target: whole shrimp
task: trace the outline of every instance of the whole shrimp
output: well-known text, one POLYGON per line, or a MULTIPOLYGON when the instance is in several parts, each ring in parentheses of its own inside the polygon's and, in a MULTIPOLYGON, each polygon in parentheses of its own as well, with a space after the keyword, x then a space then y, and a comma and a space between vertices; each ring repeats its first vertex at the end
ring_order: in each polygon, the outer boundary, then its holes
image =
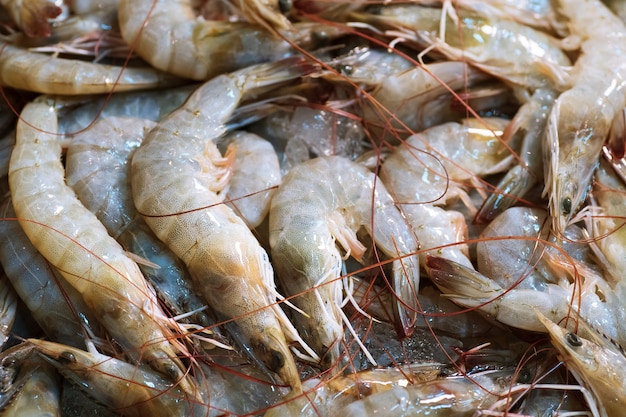
POLYGON ((393 259, 393 277, 390 281, 396 298, 394 313, 398 333, 410 336, 416 317, 416 296, 419 283, 419 268, 416 253, 418 242, 382 183, 366 167, 339 156, 317 157, 296 166, 287 173, 272 200, 270 211, 270 245, 274 267, 280 280, 288 295, 295 296, 293 301, 306 315, 296 315, 307 341, 323 358, 325 367, 335 362, 340 352, 340 341, 343 336, 341 307, 342 301, 342 283, 340 279, 342 268, 342 256, 337 246, 337 242, 345 252, 344 260, 349 256, 361 261, 366 248, 357 237, 357 231, 364 229, 383 253, 393 259))
MULTIPOLYGON (((381 179, 403 211, 421 244, 421 249, 434 249, 438 254, 471 267, 467 245, 460 243, 467 239, 467 226, 464 216, 460 212, 442 209, 458 196, 471 206, 464 183, 471 182, 478 184, 478 178, 506 168, 505 154, 498 138, 509 121, 498 118, 485 118, 481 121, 476 119, 464 119, 460 122, 451 122, 433 127, 410 137, 402 144, 396 147, 383 163, 380 172, 381 179)), ((420 260, 423 264, 427 252, 420 252, 420 260)))
POLYGON ((149 120, 127 117, 109 117, 98 120, 88 129, 74 135, 66 153, 66 182, 76 193, 81 202, 102 222, 109 234, 119 242, 126 250, 147 260, 152 264, 139 266, 146 279, 152 284, 161 300, 177 315, 196 311, 190 318, 192 322, 204 327, 210 326, 214 321, 203 311, 205 304, 192 288, 191 278, 181 260, 162 242, 151 231, 135 208, 131 194, 130 173, 130 160, 135 149, 139 147, 145 136, 157 123, 149 120))
MULTIPOLYGON (((206 80, 219 74, 235 70, 253 64, 279 59, 294 54, 289 44, 257 23, 265 22, 278 29, 284 29, 291 26, 287 19, 277 11, 277 0, 247 0, 240 2, 242 11, 251 23, 207 20, 200 17, 196 18, 191 2, 182 0, 121 0, 118 11, 120 30, 125 41, 134 47, 135 52, 156 68, 183 77, 199 80, 206 80)), ((307 37, 316 28, 305 24, 306 27, 298 27, 290 36, 298 43, 308 42, 307 37)))
POLYGON ((378 26, 392 29, 388 34, 415 41, 427 50, 434 49, 451 60, 467 62, 471 65, 506 82, 524 89, 549 88, 563 90, 569 86, 568 68, 571 63, 559 40, 543 32, 511 20, 492 19, 490 15, 483 15, 477 12, 459 9, 425 7, 413 4, 391 4, 380 8, 380 14, 365 14, 354 13, 355 17, 378 26))
POLYGON ((161 72, 149 67, 120 67, 93 63, 76 60, 52 57, 45 54, 29 51, 23 48, 0 42, 0 85, 47 94, 54 94, 73 95, 106 93, 114 91, 125 91, 152 88, 180 82, 178 78, 161 72))
POLYGON ((554 233, 558 236, 562 235, 568 223, 586 198, 605 141, 615 115, 626 106, 626 41, 626 25, 598 0, 571 1, 560 0, 557 9, 567 18, 571 35, 581 37, 581 52, 571 72, 572 87, 560 95, 552 108, 548 121, 547 139, 544 148, 545 193, 549 198, 549 207, 554 233))
POLYGON ((161 120, 135 152, 132 161, 132 189, 135 205, 155 234, 173 250, 185 263, 192 277, 196 289, 222 318, 234 319, 253 348, 253 352, 272 370, 278 373, 285 382, 297 390, 300 386, 299 374, 285 338, 294 341, 302 341, 277 302, 272 266, 267 254, 242 219, 223 203, 223 193, 217 193, 225 187, 230 176, 232 152, 222 157, 214 141, 226 131, 225 123, 242 100, 266 89, 296 78, 312 70, 311 66, 301 59, 295 58, 270 64, 262 64, 219 76, 206 83, 193 93, 182 107, 161 120))
POLYGON ((87 351, 53 342, 36 339, 28 339, 28 343, 32 346, 65 377, 79 386, 95 399, 113 409, 121 412, 126 416, 181 416, 185 415, 202 416, 216 415, 210 413, 208 399, 189 398, 179 386, 173 386, 172 382, 150 368, 142 365, 137 366, 100 353, 93 346, 87 351))
POLYGON ((580 335, 560 326, 537 311, 538 318, 548 331, 551 340, 559 355, 570 371, 575 375, 576 379, 591 391, 599 409, 600 417, 613 417, 622 415, 626 404, 626 381, 623 370, 626 365, 626 358, 622 349, 584 322, 579 323, 585 335, 580 335))
POLYGON ((44 98, 26 105, 18 122, 15 147, 11 156, 9 171, 9 184, 16 214, 25 233, 39 251, 82 296, 85 302, 119 344, 128 349, 130 357, 147 360, 157 371, 162 372, 174 381, 178 381, 185 392, 194 397, 197 393, 186 372, 186 368, 177 356, 177 351, 187 352, 184 346, 176 341, 176 334, 166 326, 172 324, 160 307, 152 289, 141 274, 136 263, 130 259, 122 248, 107 232, 101 222, 79 202, 74 193, 65 183, 61 155, 61 146, 57 136, 57 117, 54 105, 44 98))

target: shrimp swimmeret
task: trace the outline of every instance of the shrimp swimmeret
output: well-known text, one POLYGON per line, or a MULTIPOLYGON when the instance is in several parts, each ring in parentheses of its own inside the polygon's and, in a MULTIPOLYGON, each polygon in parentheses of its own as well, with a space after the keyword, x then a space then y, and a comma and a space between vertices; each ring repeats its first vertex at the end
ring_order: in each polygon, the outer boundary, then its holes
POLYGON ((132 192, 136 207, 157 236, 169 246, 186 264, 196 288, 221 318, 234 319, 257 356, 295 390, 299 390, 301 385, 298 371, 286 339, 300 342, 312 358, 316 354, 306 346, 276 301, 277 295, 269 257, 243 220, 229 207, 223 203, 223 190, 231 176, 232 151, 223 158, 214 141, 226 131, 226 123, 241 101, 248 96, 297 78, 313 69, 303 59, 295 58, 268 64, 262 64, 219 76, 206 83, 190 96, 186 103, 161 121, 149 134, 134 154, 131 167, 132 192))
POLYGON ((15 147, 11 156, 9 171, 9 182, 16 214, 24 231, 33 244, 46 259, 60 271, 63 276, 82 296, 85 302, 94 312, 111 335, 137 360, 142 359, 174 381, 180 381, 181 388, 193 398, 198 393, 178 356, 176 351, 186 351, 182 345, 174 346, 176 335, 165 326, 171 322, 160 308, 154 292, 148 285, 135 262, 128 257, 122 247, 110 236, 97 218, 82 205, 73 192, 65 183, 63 167, 61 161, 61 145, 57 137, 57 116, 53 104, 41 99, 26 105, 18 122, 15 147))

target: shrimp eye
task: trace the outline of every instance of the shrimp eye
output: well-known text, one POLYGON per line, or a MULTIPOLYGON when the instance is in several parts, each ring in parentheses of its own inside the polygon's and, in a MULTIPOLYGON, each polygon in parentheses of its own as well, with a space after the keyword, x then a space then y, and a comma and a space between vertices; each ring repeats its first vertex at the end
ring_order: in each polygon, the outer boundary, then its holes
POLYGON ((347 75, 348 76, 353 74, 354 70, 353 66, 349 65, 343 65, 342 67, 341 65, 340 71, 343 75, 347 75))
POLYGON ((565 338, 568 344, 573 347, 579 347, 583 345, 582 341, 576 334, 572 333, 568 333, 565 338))
POLYGON ((278 4, 280 12, 282 13, 286 13, 290 11, 292 9, 293 5, 292 0, 278 0, 278 4))
POLYGON ((75 363, 76 361, 74 354, 68 351, 63 351, 59 356, 58 362, 68 364, 72 363, 75 363))
POLYGON ((572 202, 570 198, 568 197, 567 197, 563 199, 561 203, 562 214, 567 215, 568 215, 571 213, 572 207, 572 202))

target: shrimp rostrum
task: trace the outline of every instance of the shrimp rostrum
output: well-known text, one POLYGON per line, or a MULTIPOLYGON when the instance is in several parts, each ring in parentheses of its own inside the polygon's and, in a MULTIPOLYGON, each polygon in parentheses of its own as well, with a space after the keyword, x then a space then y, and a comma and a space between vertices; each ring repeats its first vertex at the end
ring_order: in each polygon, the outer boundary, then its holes
POLYGON ((339 354, 339 341, 342 336, 341 315, 342 287, 340 279, 342 268, 342 257, 336 243, 344 249, 346 258, 351 256, 360 261, 366 248, 357 238, 357 232, 363 227, 380 250, 393 261, 393 290, 398 300, 394 310, 399 333, 406 335, 411 333, 416 314, 416 297, 419 275, 417 240, 384 186, 366 167, 339 156, 316 158, 296 166, 287 173, 272 200, 270 211, 270 244, 273 263, 281 283, 289 295, 297 295, 292 301, 308 315, 296 315, 309 344, 323 357, 325 363, 333 363, 339 354))

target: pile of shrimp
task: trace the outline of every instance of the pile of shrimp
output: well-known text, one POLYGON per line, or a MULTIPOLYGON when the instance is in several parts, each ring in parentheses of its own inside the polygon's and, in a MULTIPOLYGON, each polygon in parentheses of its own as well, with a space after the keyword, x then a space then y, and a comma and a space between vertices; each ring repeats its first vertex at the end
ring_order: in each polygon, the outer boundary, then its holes
POLYGON ((626 1, 590 0, 521 1, 481 0, 346 1, 338 0, 65 0, 4 0, 0 2, 0 175, 3 179, 0 206, 0 415, 113 416, 621 416, 626 403, 626 281, 626 49, 626 1))

